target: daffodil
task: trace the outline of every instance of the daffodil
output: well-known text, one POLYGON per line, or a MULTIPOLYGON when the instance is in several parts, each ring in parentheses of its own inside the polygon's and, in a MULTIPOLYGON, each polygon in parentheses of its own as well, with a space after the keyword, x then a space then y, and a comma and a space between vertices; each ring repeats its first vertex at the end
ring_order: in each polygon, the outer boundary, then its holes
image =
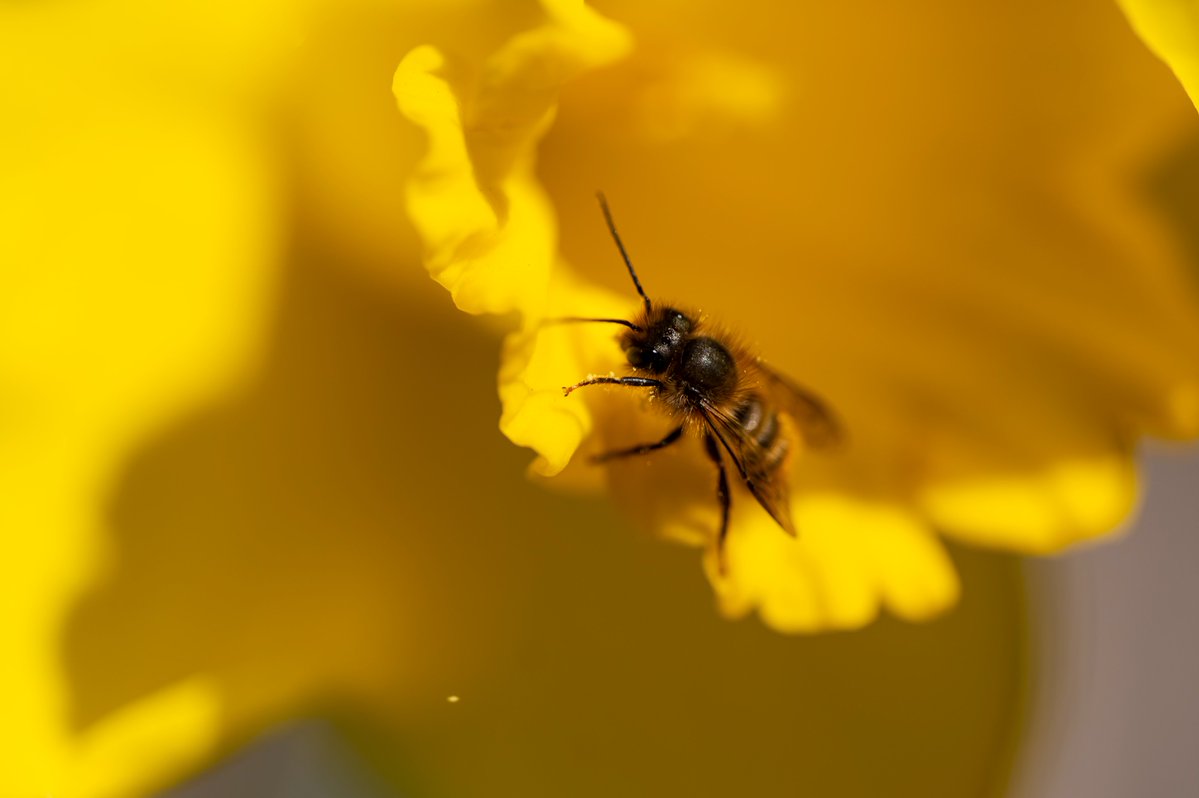
POLYGON ((1018 731, 1024 639, 1016 562, 959 549, 952 566, 932 528, 1011 548, 1051 548, 1107 530, 1133 495, 1130 449, 1138 434, 1192 435, 1193 311, 1171 238, 1127 182, 1193 125, 1183 101, 1114 10, 990 8, 988 25, 956 6, 855 18, 833 7, 604 6, 602 14, 579 3, 98 3, 0 7, 2 92, 0 386, 6 563, 0 624, 2 795, 125 796, 152 794, 297 716, 333 717, 374 767, 409 794, 602 795, 634 783, 648 793, 975 794, 1002 781, 1018 731), (606 475, 614 497, 650 530, 706 545, 715 513, 707 464, 686 449, 607 473, 581 465, 576 450, 628 443, 662 423, 627 396, 560 397, 562 384, 622 366, 609 330, 540 326, 546 316, 627 314, 636 301, 591 198, 605 188, 650 293, 692 303, 739 327, 773 362, 828 397, 850 424, 852 447, 836 458, 803 457, 794 474, 801 542, 791 543, 739 494, 727 582, 708 569, 728 615, 756 609, 784 630, 860 627, 883 605, 904 618, 926 618, 963 593, 958 611, 927 627, 879 623, 855 635, 793 638, 715 618, 691 558, 623 532, 607 501, 555 497, 523 479, 524 454, 495 433, 495 330, 514 322, 499 365, 503 433, 538 452, 534 472, 552 484, 595 488, 606 475), (419 268, 421 238, 430 268, 462 309, 502 319, 470 325, 419 268), (396 64, 402 109, 398 114, 387 85, 396 64))
MULTIPOLYGON (((518 313, 523 327, 508 339, 500 372, 501 428, 513 441, 536 450, 535 473, 558 475, 589 438, 608 449, 658 439, 667 429, 631 397, 565 398, 559 387, 623 366, 609 330, 577 330, 542 324, 548 316, 628 318, 639 302, 628 285, 618 294, 622 269, 587 198, 593 185, 609 190, 644 281, 656 296, 679 297, 743 329, 769 359, 824 393, 845 417, 853 444, 841 457, 800 457, 795 476, 798 539, 790 538, 743 492, 728 540, 728 578, 714 569, 715 500, 710 466, 694 455, 612 466, 611 489, 653 530, 706 547, 707 571, 728 616, 756 609, 777 629, 808 630, 862 626, 883 606, 908 620, 930 617, 955 602, 960 584, 938 534, 1020 552, 1046 553, 1111 532, 1126 518, 1136 499, 1135 444, 1145 434, 1187 439, 1199 432, 1199 315, 1171 245, 1125 184, 1147 139, 1186 127, 1185 108, 1162 80, 1156 94, 1110 86, 1090 94, 1069 88, 1083 75, 1113 68, 1100 59, 1062 61, 1059 40, 1029 43, 985 25, 965 37, 941 8, 915 24, 917 35, 894 37, 887 19, 833 11, 823 23, 855 30, 854 56, 812 31, 807 10, 747 13, 725 30, 720 43, 637 7, 610 7, 621 28, 576 2, 546 2, 548 20, 471 67, 427 46, 411 52, 395 74, 400 109, 429 133, 429 152, 409 187, 409 209, 428 247, 428 268, 467 312, 518 313), (564 207, 561 230, 533 164, 540 153, 544 179, 564 207), (1007 87, 1015 78, 1049 93, 1053 105, 1007 87), (561 118, 552 129, 561 88, 587 66, 592 73, 563 95, 561 118), (993 68, 1005 47, 1025 54, 1019 66, 993 68), (1110 113, 1126 121, 1099 127, 1094 120, 1110 113), (1064 147, 1060 135, 1076 135, 1082 145, 1064 147), (778 50, 779 29, 794 39, 778 50), (630 56, 630 29, 642 40, 630 56)), ((1112 13, 1084 35, 1126 53, 1118 67, 1150 80, 1155 70, 1112 13)), ((1040 23, 1063 25, 1078 9, 1061 10, 1040 23)))

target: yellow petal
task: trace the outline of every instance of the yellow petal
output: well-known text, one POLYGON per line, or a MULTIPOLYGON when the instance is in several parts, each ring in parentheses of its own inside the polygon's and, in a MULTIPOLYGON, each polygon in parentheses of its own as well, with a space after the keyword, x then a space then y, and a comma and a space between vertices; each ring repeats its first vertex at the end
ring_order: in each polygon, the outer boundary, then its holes
POLYGON ((125 706, 88 731, 81 739, 68 764, 60 764, 54 794, 74 796, 120 796, 170 783, 183 770, 216 751, 221 729, 221 699, 216 686, 199 677, 185 680, 125 706))
MULTIPOLYGON (((3 261, 30 269, 7 282, 21 288, 4 296, 2 365, 7 391, 3 477, 11 492, 0 525, 19 541, 19 554, 9 561, 21 576, 8 579, 16 620, 5 619, 5 684, 16 691, 4 724, 6 746, 13 758, 3 775, 18 793, 71 775, 72 741, 55 635, 73 598, 102 572, 106 508, 112 483, 126 452, 182 412, 235 386, 253 361, 268 313, 275 221, 270 177, 261 173, 262 154, 237 131, 199 119, 148 119, 149 135, 136 135, 126 126, 138 111, 126 108, 120 126, 88 130, 85 140, 52 148, 54 165, 23 176, 19 168, 9 169, 3 196, 19 200, 21 209, 5 209, 9 219, 31 213, 18 238, 7 238, 3 261), (189 188, 186 202, 166 205, 159 198, 177 195, 178 184, 189 188), (55 233, 62 224, 73 228, 67 237, 55 233), (125 168, 137 162, 137 181, 125 168)), ((210 730, 202 726, 193 740, 180 736, 173 750, 182 760, 151 763, 153 769, 179 770, 208 749, 210 730)), ((140 783, 152 770, 120 771, 127 784, 140 783)), ((148 715, 136 714, 135 721, 154 723, 148 715)))
POLYGON ((1199 91, 1199 4, 1193 0, 1118 0, 1139 34, 1160 57, 1173 69, 1194 101, 1199 91))
MULTIPOLYGON (((0 133, 0 263, 6 289, 0 299, 1 478, 7 489, 0 519, 9 546, 0 653, 5 710, 0 729, 6 764, 0 770, 0 794, 113 795, 150 789, 210 752, 218 707, 210 691, 172 686, 85 729, 76 725, 74 688, 63 660, 62 637, 75 601, 111 567, 106 514, 115 482, 129 452, 183 413, 223 395, 242 381, 258 355, 271 301, 280 234, 273 160, 229 105, 215 112, 129 78, 140 57, 113 45, 100 22, 121 22, 63 8, 5 8, 0 26, 0 60, 9 79, 0 90, 9 118, 0 133), (141 761, 130 753, 169 729, 173 738, 158 745, 159 757, 141 761)), ((240 63, 246 80, 262 66, 255 50, 240 63)), ((146 64, 144 74, 165 74, 146 64)))
MULTIPOLYGON (((595 212, 571 190, 602 175, 650 294, 679 297, 741 330, 768 360, 825 397, 846 419, 851 441, 841 457, 806 454, 793 474, 799 505, 810 491, 861 504, 863 517, 880 504, 907 518, 905 524, 1004 549, 1044 553, 1118 529, 1136 501, 1135 442, 1142 434, 1188 440, 1199 434, 1199 309, 1179 238, 1135 185, 1195 129, 1193 110, 1112 9, 1076 3, 962 8, 947 2, 868 18, 837 7, 721 17, 722 35, 632 3, 610 10, 651 46, 583 86, 587 94, 564 103, 557 127, 541 151, 541 171, 561 207, 564 252, 583 275, 599 281, 611 273, 595 212), (748 127, 695 126, 666 148, 621 108, 620 97, 637 109, 639 77, 687 74, 678 64, 713 42, 737 41, 736 55, 761 64, 778 88, 779 110, 748 127), (600 153, 600 165, 578 163, 579 150, 600 153), (853 41, 854 62, 846 61, 845 41, 853 41)), ((702 513, 706 522, 690 524, 689 542, 709 546, 715 525, 710 469, 677 475, 669 457, 656 455, 647 469, 673 502, 634 488, 619 466, 613 469, 614 493, 635 517, 674 536, 670 519, 702 513)), ((759 591, 743 573, 740 597, 766 597, 779 578, 765 567, 759 591)), ((753 533, 743 501, 734 504, 730 542, 753 533)), ((850 607, 862 592, 848 576, 845 589, 850 607)), ((718 12, 703 4, 688 10, 699 20, 718 12)), ((797 568, 792 579, 806 587, 812 578, 797 568)))
POLYGON ((539 27, 513 37, 476 72, 460 64, 450 65, 439 51, 428 45, 409 52, 396 71, 393 87, 401 111, 428 133, 428 152, 409 185, 409 211, 428 248, 427 268, 451 292, 458 307, 472 313, 505 313, 515 311, 537 318, 543 315, 550 270, 556 255, 556 223, 544 193, 533 177, 534 147, 552 120, 560 86, 580 72, 620 57, 630 47, 626 33, 576 0, 546 0, 547 21, 539 27))
MULTIPOLYGON (((761 354, 827 398, 850 426, 852 445, 842 458, 805 455, 795 469, 797 507, 815 507, 815 538, 801 552, 829 539, 876 547, 902 540, 887 579, 834 548, 824 553, 837 579, 817 580, 750 512, 734 512, 730 539, 763 553, 732 577, 730 613, 760 606, 770 623, 792 630, 859 625, 885 605, 910 618, 933 613, 957 594, 951 567, 928 529, 1019 551, 1044 552, 1105 533, 1122 521, 1137 495, 1130 453, 1142 433, 1185 439, 1199 434, 1199 324, 1177 247, 1147 204, 1126 188, 1185 123, 1170 89, 1113 9, 991 7, 1003 37, 981 37, 976 14, 948 4, 867 18, 841 11, 724 15, 703 3, 668 17, 634 3, 612 9, 651 44, 619 66, 585 77, 553 137, 536 153, 547 117, 544 94, 495 88, 524 68, 495 69, 468 92, 461 71, 417 51, 410 87, 430 116, 431 155, 410 196, 412 213, 431 248, 430 264, 468 310, 522 311, 523 328, 508 341, 501 377, 505 433, 540 453, 535 471, 557 474, 588 437, 634 444, 655 433, 635 400, 595 391, 582 410, 556 399, 557 386, 622 367, 611 336, 538 329, 542 314, 625 316, 617 302, 565 271, 568 259, 599 284, 614 275, 609 243, 582 187, 604 183, 651 295, 677 295, 762 342, 761 354), (540 223, 521 226, 505 180, 535 157, 567 220, 562 258, 547 198, 535 185, 527 188, 540 223), (517 121, 476 148, 469 110, 478 96, 487 116, 517 121), (909 606, 889 598, 889 589, 918 591, 922 581, 932 599, 909 606), (445 178, 455 191, 419 193, 432 176, 445 178), (846 39, 870 66, 845 65, 846 39), (544 290, 553 270, 563 273, 558 294, 544 290), (509 249, 501 231, 510 206, 513 232, 509 249), (721 36, 703 32, 710 18, 721 19, 721 36), (803 591, 815 591, 827 608, 817 611, 803 591)), ((634 466, 611 468, 612 488, 648 526, 691 543, 711 546, 711 478, 664 455, 654 457, 656 491, 639 483, 634 466)), ((515 38, 493 60, 519 52, 515 38)))
POLYGON ((501 428, 514 442, 534 448, 540 454, 533 470, 547 475, 561 472, 591 425, 585 404, 562 397, 563 363, 582 362, 571 354, 589 331, 541 328, 548 307, 553 315, 611 315, 620 315, 624 310, 605 311, 615 300, 574 280, 560 263, 551 298, 550 278, 557 257, 555 216, 533 174, 535 147, 554 117, 560 86, 578 74, 623 56, 631 44, 625 31, 575 0, 544 2, 547 19, 540 27, 515 35, 474 74, 461 65, 452 65, 433 47, 419 47, 407 55, 395 73, 394 89, 401 111, 428 133, 428 150, 409 186, 409 211, 428 248, 427 265, 434 277, 451 292, 458 307, 471 313, 521 313, 522 329, 507 341, 499 389, 504 408, 501 428))
POLYGON ((1138 495, 1137 474, 1130 454, 1117 451, 1086 456, 1065 454, 1037 465, 1029 464, 1003 472, 994 464, 955 476, 955 466, 947 466, 947 470, 927 484, 920 499, 938 529, 972 543, 1034 554, 1051 554, 1075 543, 1108 534, 1121 527, 1133 509, 1138 495))
POLYGON ((954 605, 960 588, 954 566, 932 531, 915 521, 904 508, 828 494, 813 494, 794 503, 794 514, 799 538, 784 535, 776 523, 757 508, 738 511, 751 517, 738 523, 728 542, 728 576, 718 576, 715 554, 709 551, 704 562, 724 613, 734 618, 756 609, 768 625, 787 633, 859 628, 874 620, 882 606, 906 620, 925 620, 954 605))
MULTIPOLYGON (((563 387, 584 379, 591 373, 609 373, 619 365, 612 324, 545 324, 542 319, 534 318, 526 321, 523 329, 510 335, 505 343, 499 379, 503 413, 499 427, 513 442, 533 449, 539 456, 532 466, 533 473, 552 477, 562 471, 594 424, 591 404, 582 396, 563 396, 563 387)), ((549 305, 559 310, 562 317, 621 318, 629 315, 629 302, 616 295, 586 284, 573 277, 564 265, 555 270, 549 305)))

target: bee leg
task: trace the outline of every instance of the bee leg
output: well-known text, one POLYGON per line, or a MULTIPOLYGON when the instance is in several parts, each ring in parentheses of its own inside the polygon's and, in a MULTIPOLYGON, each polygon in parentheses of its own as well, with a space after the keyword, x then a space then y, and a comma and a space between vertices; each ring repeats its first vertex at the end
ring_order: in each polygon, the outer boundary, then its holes
POLYGON ((579 323, 608 323, 621 325, 642 333, 644 329, 627 320, 610 318, 559 317, 544 320, 542 324, 551 325, 556 324, 579 323))
POLYGON ((593 456, 591 462, 600 463, 619 458, 643 455, 666 447, 677 441, 682 435, 684 427, 678 426, 659 442, 638 445, 629 448, 601 453, 593 456))
POLYGON ((731 503, 727 473, 719 447, 715 439, 710 435, 705 435, 705 447, 708 455, 717 466, 719 473, 717 487, 717 497, 722 510, 721 524, 717 537, 716 546, 718 569, 721 576, 727 576, 727 561, 725 547, 729 525, 731 503))
POLYGON ((664 387, 662 382, 654 379, 637 377, 624 377, 620 378, 608 377, 594 377, 564 388, 564 395, 567 396, 576 389, 589 385, 604 384, 614 384, 632 387, 641 387, 660 388, 664 387))

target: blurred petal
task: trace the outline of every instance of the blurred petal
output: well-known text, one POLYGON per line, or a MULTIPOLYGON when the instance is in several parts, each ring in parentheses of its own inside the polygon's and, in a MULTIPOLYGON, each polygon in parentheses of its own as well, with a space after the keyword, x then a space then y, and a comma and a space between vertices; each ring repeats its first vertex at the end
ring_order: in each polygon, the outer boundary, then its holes
POLYGON ((1194 0, 1118 0, 1138 33, 1161 58, 1168 63, 1178 76, 1194 101, 1199 91, 1199 3, 1194 0))
MULTIPOLYGON (((61 662, 60 633, 72 604, 109 567, 104 511, 127 451, 186 411, 230 391, 255 361, 269 312, 279 232, 273 160, 231 107, 216 114, 150 81, 130 81, 138 54, 109 58, 104 27, 90 28, 88 21, 115 23, 114 35, 125 36, 119 12, 110 19, 60 6, 9 6, 0 11, 0 57, 7 79, 0 93, 10 117, 0 133, 0 255, 6 288, 0 297, 0 436, 3 440, 0 480, 7 487, 0 522, 9 538, 0 652, 5 711, 0 733, 5 754, 0 791, 7 794, 107 795, 145 789, 188 766, 210 749, 214 739, 215 696, 200 684, 148 689, 141 700, 81 731, 74 726, 71 689, 61 662)), ((261 52, 246 51, 245 75, 258 69, 261 52)))

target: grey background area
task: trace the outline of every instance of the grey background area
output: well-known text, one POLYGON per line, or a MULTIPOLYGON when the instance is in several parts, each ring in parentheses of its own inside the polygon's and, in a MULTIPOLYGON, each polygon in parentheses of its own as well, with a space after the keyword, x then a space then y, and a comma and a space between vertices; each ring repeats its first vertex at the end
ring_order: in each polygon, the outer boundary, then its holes
MULTIPOLYGON (((1058 798, 1062 796, 1168 798, 1199 795, 1199 732, 1199 535, 1195 534, 1199 504, 1199 451, 1154 449, 1144 456, 1145 492, 1139 517, 1124 539, 1028 564, 1034 662, 1032 711, 1010 794, 1015 798, 1058 798)), ((311 721, 276 731, 217 768, 161 798, 387 798, 392 794, 374 783, 348 748, 327 725, 311 721)))
POLYGON ((1124 540, 1029 565, 1035 641, 1039 664, 1034 683, 1032 727, 1027 735, 1013 794, 1017 798, 1049 798, 1057 796, 1176 798, 1199 795, 1199 546, 1199 453, 1192 450, 1151 450, 1144 459, 1145 490, 1139 518, 1124 540))
POLYGON ((394 798, 393 794, 376 783, 332 728, 321 722, 312 721, 291 726, 268 736, 217 768, 164 795, 160 798, 394 798))

